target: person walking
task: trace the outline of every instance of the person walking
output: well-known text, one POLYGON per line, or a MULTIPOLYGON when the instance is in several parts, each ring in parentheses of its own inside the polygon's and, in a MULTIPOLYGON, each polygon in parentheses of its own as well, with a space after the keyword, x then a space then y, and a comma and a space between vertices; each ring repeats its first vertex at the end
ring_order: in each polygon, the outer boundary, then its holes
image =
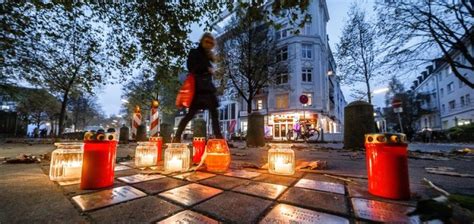
POLYGON ((187 61, 187 68, 190 73, 194 74, 195 78, 195 93, 191 104, 187 113, 179 123, 178 128, 172 142, 181 142, 181 136, 187 124, 199 110, 204 109, 209 110, 211 116, 213 133, 216 139, 217 138, 223 139, 221 132, 218 117, 218 100, 216 94, 217 90, 212 81, 212 77, 214 72, 211 62, 215 62, 215 57, 212 50, 215 46, 215 40, 211 33, 206 32, 202 36, 198 47, 190 50, 187 61))

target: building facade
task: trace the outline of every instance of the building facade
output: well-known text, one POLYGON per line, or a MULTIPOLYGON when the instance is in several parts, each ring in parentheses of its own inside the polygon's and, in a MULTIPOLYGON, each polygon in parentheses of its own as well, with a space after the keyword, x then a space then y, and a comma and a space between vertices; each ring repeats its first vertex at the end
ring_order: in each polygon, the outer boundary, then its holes
MULTIPOLYGON (((413 83, 412 89, 418 94, 424 95, 421 107, 429 112, 421 116, 415 124, 418 131, 422 130, 426 128, 434 130, 443 130, 458 126, 474 123, 474 102, 471 101, 474 94, 474 90, 465 84, 458 78, 453 73, 448 63, 440 59, 433 61, 433 65, 428 66, 426 70, 421 73, 413 83)), ((473 71, 461 68, 457 68, 463 76, 471 82, 474 82, 474 75, 473 71)), ((464 57, 458 52, 451 52, 456 61, 460 62, 461 64, 468 63, 464 57)), ((471 42, 468 48, 474 56, 474 47, 471 42)))
MULTIPOLYGON (((262 90, 254 99, 252 103, 252 109, 264 115, 265 123, 265 133, 266 137, 277 140, 286 140, 287 133, 299 122, 305 121, 310 122, 312 126, 326 133, 340 133, 343 129, 343 113, 346 103, 340 85, 333 56, 328 43, 326 28, 329 17, 327 6, 325 0, 314 0, 310 2, 308 11, 311 15, 312 20, 301 29, 299 34, 293 34, 288 22, 280 21, 283 25, 281 29, 271 31, 278 42, 277 59, 287 65, 287 70, 275 75, 275 83, 262 90), (302 104, 299 99, 301 95, 306 95, 309 99, 307 104, 302 104)), ((222 131, 228 136, 246 132, 248 123, 247 103, 234 92, 230 91, 221 98, 220 116, 222 131)))

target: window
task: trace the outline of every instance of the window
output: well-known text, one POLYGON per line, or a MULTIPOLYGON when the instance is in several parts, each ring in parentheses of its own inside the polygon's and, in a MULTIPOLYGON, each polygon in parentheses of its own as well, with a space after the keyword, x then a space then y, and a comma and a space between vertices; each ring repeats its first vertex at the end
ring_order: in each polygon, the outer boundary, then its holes
POLYGON ((256 106, 257 110, 262 110, 263 108, 263 100, 261 99, 257 99, 256 106))
POLYGON ((277 40, 282 39, 288 37, 289 30, 287 29, 281 29, 279 31, 278 29, 275 33, 275 36, 277 40))
POLYGON ((234 103, 232 104, 231 105, 231 119, 236 119, 236 104, 234 103))
POLYGON ((302 29, 302 34, 305 35, 311 35, 311 25, 310 23, 306 23, 302 29))
POLYGON ((439 76, 439 81, 442 81, 443 77, 441 72, 439 76))
POLYGON ((307 106, 312 106, 312 93, 306 92, 302 93, 308 97, 308 103, 304 105, 307 106))
POLYGON ((302 81, 305 82, 312 82, 312 69, 303 68, 302 71, 302 81))
POLYGON ((445 108, 446 110, 445 105, 445 104, 442 104, 442 113, 445 113, 445 108))
POLYGON ((278 73, 276 77, 276 84, 279 85, 288 83, 288 73, 286 72, 282 72, 284 73, 278 73))
POLYGON ((444 90, 442 87, 440 90, 440 97, 444 97, 444 90))
POLYGON ((220 109, 219 112, 219 114, 220 120, 224 120, 224 109, 220 109))
POLYGON ((276 53, 276 58, 277 62, 284 61, 286 61, 288 58, 288 47, 287 46, 280 48, 276 53))
POLYGON ((471 101, 470 100, 470 94, 466 94, 465 97, 465 101, 466 105, 470 105, 471 101))
POLYGON ((288 108, 289 95, 287 94, 280 94, 282 95, 277 95, 276 98, 276 108, 279 109, 283 109, 288 108))
POLYGON ((451 82, 447 85, 447 92, 450 93, 454 91, 454 84, 455 83, 451 82))
POLYGON ((224 120, 228 120, 229 118, 229 105, 227 105, 224 110, 224 120))
POLYGON ((312 45, 310 44, 302 44, 302 58, 305 59, 311 59, 312 57, 312 45))
POLYGON ((465 106, 465 96, 461 96, 460 99, 460 106, 463 107, 465 106))
POLYGON ((449 102, 449 109, 451 110, 455 109, 455 100, 453 100, 449 102))

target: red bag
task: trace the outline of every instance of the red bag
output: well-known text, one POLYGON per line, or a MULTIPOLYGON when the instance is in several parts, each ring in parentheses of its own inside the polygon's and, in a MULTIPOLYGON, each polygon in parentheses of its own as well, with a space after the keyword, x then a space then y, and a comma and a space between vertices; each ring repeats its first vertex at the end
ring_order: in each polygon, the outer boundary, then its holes
POLYGON ((189 108, 191 105, 195 91, 195 79, 194 74, 190 73, 189 73, 187 77, 179 91, 176 100, 176 106, 179 108, 189 108))

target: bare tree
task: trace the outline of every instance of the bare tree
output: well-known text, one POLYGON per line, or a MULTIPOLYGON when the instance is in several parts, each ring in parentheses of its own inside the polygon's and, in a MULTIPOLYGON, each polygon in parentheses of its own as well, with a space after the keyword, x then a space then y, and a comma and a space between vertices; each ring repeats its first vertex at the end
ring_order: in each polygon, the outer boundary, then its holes
MULTIPOLYGON (((247 111, 250 115, 252 111, 252 102, 255 96, 259 94, 261 90, 273 82, 277 72, 282 72, 286 65, 284 62, 280 62, 276 59, 277 49, 276 41, 271 34, 270 24, 257 20, 251 15, 253 11, 238 10, 228 26, 226 28, 227 31, 218 39, 220 62, 220 66, 217 74, 224 74, 224 80, 230 80, 231 85, 247 104, 247 111)), ((257 7, 251 10, 259 10, 257 7)))
POLYGON ((422 64, 430 63, 435 59, 441 57, 450 67, 455 76, 467 85, 474 89, 474 81, 466 78, 463 74, 463 69, 474 72, 474 53, 471 48, 474 44, 474 2, 465 0, 456 1, 434 0, 420 0, 418 1, 381 1, 376 5, 376 9, 378 16, 378 25, 380 34, 384 39, 387 54, 386 61, 394 67, 406 71, 412 70, 422 64), (459 52, 460 58, 455 57, 454 52, 459 52))
POLYGON ((377 71, 381 68, 380 51, 381 53, 377 40, 376 27, 368 19, 365 12, 358 5, 353 4, 348 13, 349 18, 344 27, 340 40, 336 47, 336 58, 339 71, 343 82, 355 87, 352 89, 356 92, 353 95, 360 98, 367 97, 368 102, 371 103, 372 94, 371 93, 371 82, 377 75, 377 71), (359 83, 363 83, 366 87, 366 91, 360 90, 355 86, 359 83))

